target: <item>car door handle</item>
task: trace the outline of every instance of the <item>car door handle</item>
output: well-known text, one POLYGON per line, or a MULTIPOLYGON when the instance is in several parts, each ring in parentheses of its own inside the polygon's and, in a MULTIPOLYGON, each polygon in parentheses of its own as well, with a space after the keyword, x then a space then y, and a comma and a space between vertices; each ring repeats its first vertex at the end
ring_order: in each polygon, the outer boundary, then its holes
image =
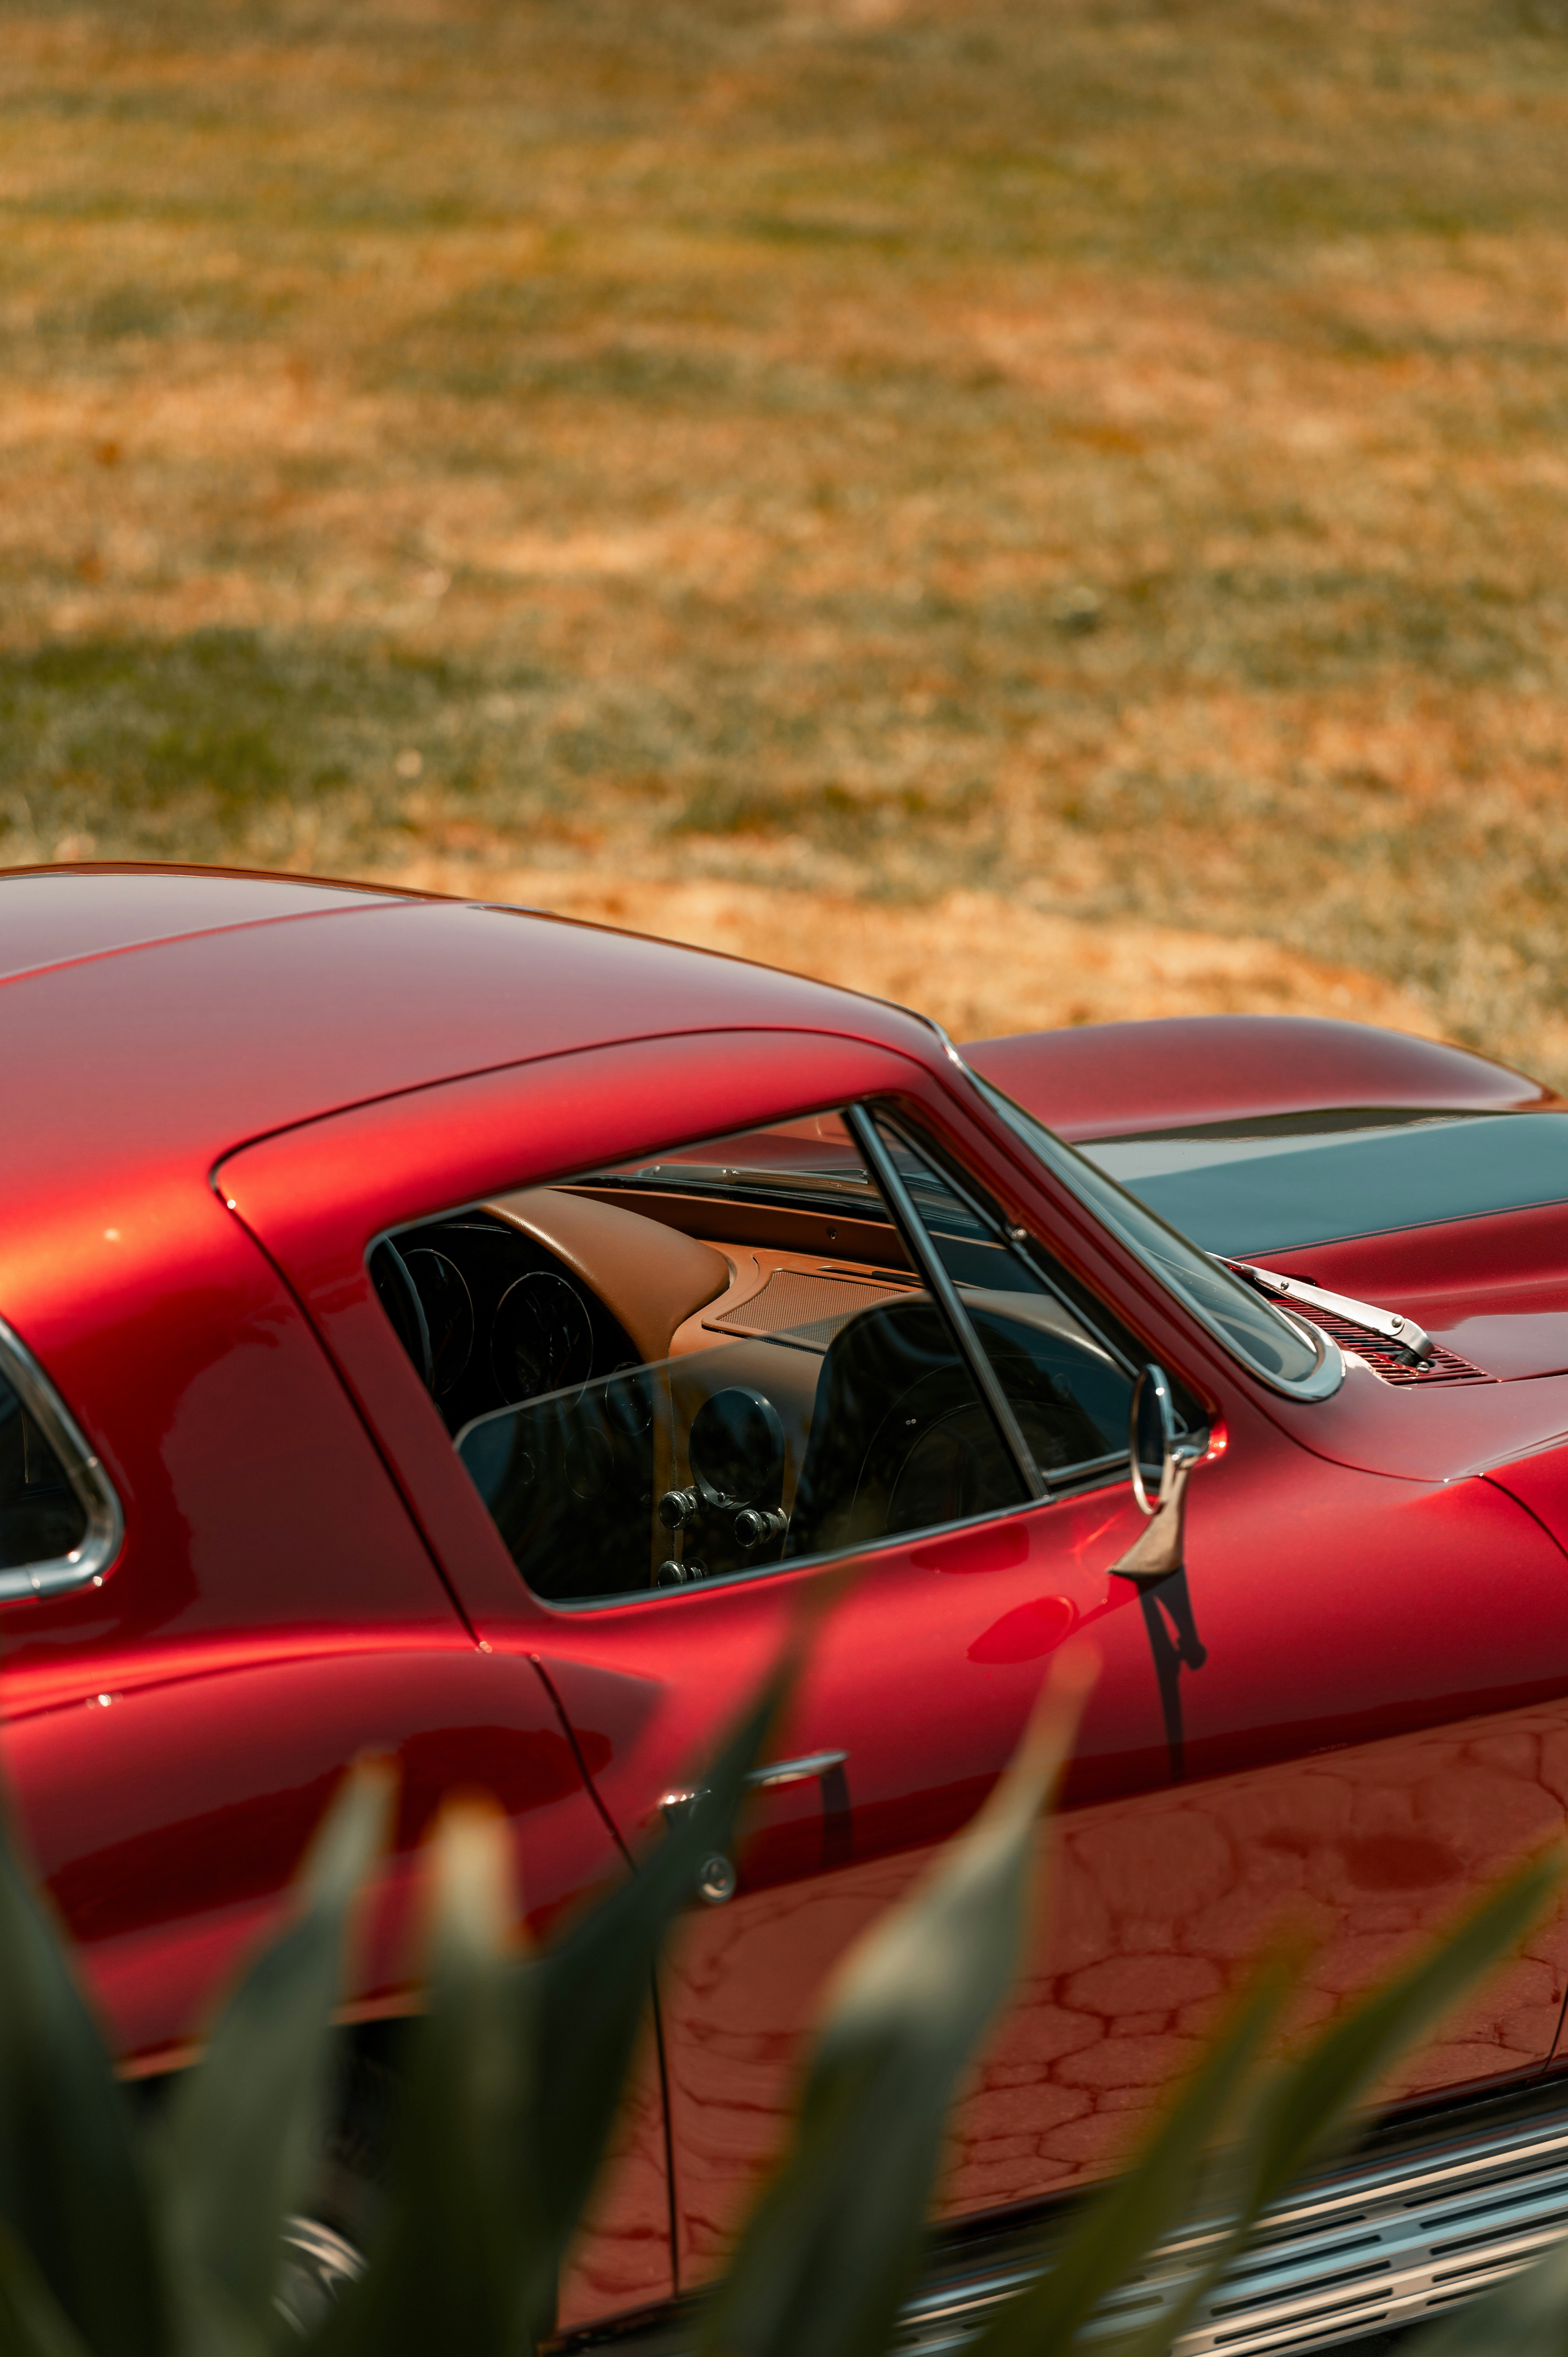
MULTIPOLYGON (((808 1781, 822 1781, 824 1814, 824 1865, 833 1863, 848 1826, 848 1792, 845 1770, 849 1755, 846 1750, 825 1750, 765 1765, 749 1772, 745 1781, 752 1790, 776 1790, 808 1781)), ((737 1878, 732 1860, 716 1852, 698 1868, 697 1890, 708 1905, 723 1905, 735 1892, 737 1878)), ((659 1806, 668 1824, 681 1821, 710 1788, 672 1789, 662 1795, 659 1806)))
POLYGON ((849 1754, 844 1750, 825 1750, 774 1763, 751 1770, 746 1780, 748 1786, 755 1789, 768 1790, 825 1778, 833 1770, 846 1766, 849 1754))
MULTIPOLYGON (((745 1780, 748 1788, 760 1790, 778 1789, 800 1782, 825 1778, 847 1765, 848 1751, 826 1750, 760 1767, 749 1772, 745 1780)), ((661 1796, 659 1806, 668 1824, 679 1821, 709 1791, 707 1787, 672 1789, 661 1796)))

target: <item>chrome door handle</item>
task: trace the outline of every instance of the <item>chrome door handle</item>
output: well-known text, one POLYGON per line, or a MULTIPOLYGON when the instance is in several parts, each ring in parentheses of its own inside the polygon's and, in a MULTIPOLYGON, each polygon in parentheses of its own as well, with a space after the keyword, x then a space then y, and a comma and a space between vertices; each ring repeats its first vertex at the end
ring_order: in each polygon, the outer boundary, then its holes
MULTIPOLYGON (((847 1764, 849 1754, 843 1750, 826 1750, 764 1766, 750 1771, 745 1780, 748 1788, 758 1790, 779 1789, 797 1783, 822 1779, 847 1764)), ((668 1823, 677 1822, 709 1791, 707 1787, 672 1789, 661 1795, 659 1805, 668 1823)))
MULTIPOLYGON (((746 1784, 754 1791, 777 1790, 809 1781, 822 1782, 824 1816, 824 1859, 828 1862, 847 1828, 848 1793, 844 1772, 849 1754, 844 1750, 825 1750, 761 1766, 746 1774, 746 1784)), ((699 1866, 696 1883, 698 1894, 708 1905, 723 1905, 733 1896, 738 1883, 735 1865, 725 1854, 715 1852, 699 1866)), ((710 1787, 672 1789, 662 1795, 659 1805, 667 1824, 673 1824, 682 1820, 710 1787)))

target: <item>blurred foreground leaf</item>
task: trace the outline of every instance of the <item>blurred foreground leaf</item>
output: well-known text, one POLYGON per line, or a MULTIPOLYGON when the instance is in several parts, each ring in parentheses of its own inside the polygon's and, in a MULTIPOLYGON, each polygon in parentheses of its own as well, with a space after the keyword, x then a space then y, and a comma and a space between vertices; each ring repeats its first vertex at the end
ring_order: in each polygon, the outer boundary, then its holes
POLYGON ((1189 2207, 1202 2160, 1234 2109, 1237 2098, 1291 1992, 1294 1960, 1283 1955, 1269 1961, 1251 1982, 1176 2103, 1126 2172, 1095 2200, 1044 2274, 1002 2309, 973 2340, 966 2357, 1038 2357, 1038 2352, 1064 2349, 1101 2300, 1124 2282, 1189 2207))
POLYGON ((9 2227, 0 2221, 0 2348, 7 2357, 87 2357, 86 2346, 70 2323, 23 2245, 9 2227))
MULTIPOLYGON (((1555 1850, 1528 1862, 1498 1885, 1445 1936, 1374 1991, 1266 2083, 1228 2169, 1224 2212, 1230 2222, 1205 2262, 1182 2287, 1173 2306, 1120 2346, 1124 2357, 1162 2357, 1238 2255, 1262 2214, 1309 2168, 1352 2131, 1358 2112, 1402 2056, 1417 2044, 1484 1975, 1503 1960, 1538 1920, 1563 1878, 1563 1856, 1555 1850)), ((1132 2272, 1142 2254, 1128 2253, 1125 2271, 1132 2272)))
MULTIPOLYGON (((4 1812, 0 1811, 0 2213, 59 2309, 96 2357, 166 2357, 168 2338, 165 2286, 146 2184, 133 2136, 128 2106, 56 1932, 17 1858, 4 1812)), ((29 2269, 13 2266, 6 2279, 13 2312, 26 2313, 29 2269)))
POLYGON ((623 2095, 637 2042, 648 2018, 657 1960, 674 1917, 692 1901, 700 1868, 711 1853, 732 1850, 747 1782, 796 1682, 804 1629, 729 1733, 703 1779, 693 1806, 641 1857, 635 1871, 524 1972, 531 1986, 519 1991, 519 2003, 533 2012, 536 2063, 517 2132, 520 2152, 536 2177, 532 2205, 542 2223, 545 2276, 526 2296, 537 2331, 548 2330, 555 2276, 592 2190, 623 2095))
POLYGON ((338 2357, 498 2357, 510 2346, 511 2274, 537 2235, 537 2222, 525 2212, 506 2129, 517 2104, 516 2072, 527 2063, 527 2042, 519 2037, 508 1972, 513 1931, 510 1830, 497 1810, 468 1803, 445 1811, 432 1841, 434 1914, 428 2013, 417 2030, 402 2118, 391 2211, 364 2274, 328 2315, 313 2345, 338 2357))
POLYGON ((345 1935, 350 1910, 387 1835, 393 1786, 392 1769, 367 1761, 351 1770, 317 1835, 301 1878, 302 1904, 296 1921, 253 1960, 213 2029, 200 2067, 184 2074, 177 2085, 162 2153, 166 2227, 204 2336, 236 2337, 244 2318, 267 2320, 278 2277, 283 2222, 304 2196, 313 2133, 319 2125, 335 2004, 343 1986, 345 1935))
POLYGON ((705 2320, 704 2357, 843 2357, 885 2348, 916 2265, 953 2092, 1017 1969, 1029 1924, 1039 1813, 1064 1765, 1095 1663, 1081 1648, 1062 1655, 1017 1755, 982 1811, 903 1900, 864 1934, 838 1969, 809 2061, 795 2141, 753 2215, 705 2320))
POLYGON ((688 1814, 662 1835, 635 1869, 542 1956, 517 1953, 510 1846, 503 1820, 472 1809, 450 1813, 437 1832, 430 2006, 415 2034, 391 2212, 360 2278, 325 2323, 315 2346, 335 2357, 524 2357, 553 2327, 558 2272, 602 2163, 652 1997, 654 1964, 673 1917, 693 1898, 700 1866, 714 1849, 730 1847, 747 1781, 792 1684, 800 1654, 793 1646, 727 1737, 688 1814))

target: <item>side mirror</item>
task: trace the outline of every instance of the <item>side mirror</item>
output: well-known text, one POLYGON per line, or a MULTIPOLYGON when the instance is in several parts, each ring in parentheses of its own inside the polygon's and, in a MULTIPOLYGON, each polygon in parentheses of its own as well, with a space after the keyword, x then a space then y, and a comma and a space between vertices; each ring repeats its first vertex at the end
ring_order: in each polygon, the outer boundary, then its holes
MULTIPOLYGON (((1184 1568, 1186 1482, 1195 1464, 1201 1460, 1205 1441, 1178 1440, 1170 1382, 1157 1363, 1145 1364, 1134 1382, 1130 1408, 1130 1467, 1134 1497, 1149 1522, 1111 1571, 1153 1586, 1184 1568)), ((1201 1663, 1201 1648, 1195 1656, 1184 1656, 1195 1669, 1201 1663)))
POLYGON ((1146 1516, 1153 1516, 1172 1496, 1178 1467, 1190 1453, 1178 1445, 1176 1415, 1169 1380, 1158 1363, 1144 1365, 1134 1381, 1130 1407, 1130 1459, 1133 1488, 1139 1507, 1146 1516))

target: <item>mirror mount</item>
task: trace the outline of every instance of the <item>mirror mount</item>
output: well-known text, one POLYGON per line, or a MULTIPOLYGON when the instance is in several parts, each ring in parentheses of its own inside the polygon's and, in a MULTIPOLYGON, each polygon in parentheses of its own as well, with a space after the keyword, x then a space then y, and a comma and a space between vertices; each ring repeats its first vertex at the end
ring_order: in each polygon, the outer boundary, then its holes
POLYGON ((1185 1492, 1192 1469, 1205 1454, 1203 1445, 1178 1437, 1169 1379, 1158 1365, 1151 1362, 1141 1371, 1133 1385, 1130 1412, 1130 1467, 1134 1497, 1147 1522, 1144 1530, 1112 1569, 1112 1574, 1146 1583, 1162 1580, 1185 1567, 1185 1492), (1152 1493, 1149 1476, 1154 1470, 1157 1453, 1158 1473, 1152 1493))

